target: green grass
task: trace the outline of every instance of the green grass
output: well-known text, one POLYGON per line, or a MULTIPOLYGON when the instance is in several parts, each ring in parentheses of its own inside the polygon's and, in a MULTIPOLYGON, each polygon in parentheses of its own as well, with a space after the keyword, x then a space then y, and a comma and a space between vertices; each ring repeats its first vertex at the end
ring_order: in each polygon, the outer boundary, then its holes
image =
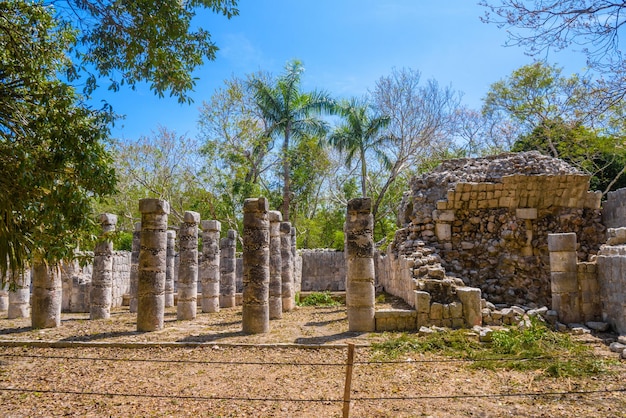
POLYGON ((326 291, 327 292, 315 292, 309 295, 302 299, 298 302, 298 306, 339 306, 342 304, 333 297, 330 292, 326 291))
POLYGON ((391 360, 414 353, 434 353, 461 359, 474 360, 467 363, 469 368, 496 370, 517 370, 521 371, 540 370, 545 377, 581 377, 607 373, 612 361, 595 357, 588 346, 573 340, 569 334, 553 332, 540 322, 533 319, 531 326, 523 329, 515 327, 494 331, 491 343, 480 343, 477 338, 466 330, 451 330, 421 337, 415 334, 403 334, 399 336, 391 336, 384 342, 372 344, 374 352, 373 357, 377 360, 391 360))

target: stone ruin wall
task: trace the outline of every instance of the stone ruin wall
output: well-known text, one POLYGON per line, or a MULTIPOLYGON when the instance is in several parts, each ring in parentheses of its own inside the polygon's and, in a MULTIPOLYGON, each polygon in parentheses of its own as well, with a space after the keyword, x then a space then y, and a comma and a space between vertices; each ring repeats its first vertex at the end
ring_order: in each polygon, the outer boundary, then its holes
POLYGON ((424 267, 439 263, 445 270, 445 275, 460 279, 468 286, 481 288, 483 298, 497 304, 520 305, 530 307, 551 306, 549 255, 547 248, 548 233, 575 232, 578 238, 578 256, 583 262, 596 253, 605 236, 605 228, 602 223, 600 207, 601 193, 588 191, 589 177, 561 161, 532 152, 515 154, 511 153, 476 159, 459 159, 446 161, 432 172, 413 179, 410 192, 405 194, 400 211, 401 228, 390 248, 391 258, 386 261, 393 281, 383 280, 381 284, 391 293, 400 292, 400 296, 411 302, 412 280, 419 274, 424 275, 424 267), (405 272, 408 264, 411 275, 405 272))

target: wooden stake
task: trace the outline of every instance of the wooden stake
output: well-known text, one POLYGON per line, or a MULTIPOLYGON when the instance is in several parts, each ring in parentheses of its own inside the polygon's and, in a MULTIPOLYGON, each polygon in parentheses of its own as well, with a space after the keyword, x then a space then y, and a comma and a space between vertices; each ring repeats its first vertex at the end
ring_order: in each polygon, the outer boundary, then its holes
POLYGON ((355 345, 349 342, 348 347, 348 357, 346 366, 346 376, 344 389, 343 412, 343 417, 348 418, 350 414, 350 405, 351 389, 352 375, 354 356, 355 345))

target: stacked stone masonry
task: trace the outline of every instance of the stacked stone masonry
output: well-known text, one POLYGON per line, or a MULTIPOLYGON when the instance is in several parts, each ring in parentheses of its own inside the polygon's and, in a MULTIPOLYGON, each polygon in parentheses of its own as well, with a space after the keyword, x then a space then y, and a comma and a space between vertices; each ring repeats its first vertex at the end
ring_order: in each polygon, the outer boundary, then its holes
MULTIPOLYGON (((577 256, 585 262, 596 253, 604 237, 605 228, 602 223, 600 207, 601 193, 588 191, 589 176, 579 172, 562 161, 531 152, 518 154, 512 153, 477 159, 459 159, 446 161, 432 172, 412 179, 411 191, 405 194, 399 213, 399 220, 402 226, 390 248, 391 263, 431 263, 432 256, 438 256, 445 275, 462 280, 465 285, 480 288, 484 298, 494 303, 537 307, 551 304, 549 257, 547 238, 549 233, 574 232, 578 239, 577 256), (431 253, 424 255, 424 247, 431 253)), ((399 288, 406 294, 410 292, 410 284, 383 283, 384 290, 399 288)))

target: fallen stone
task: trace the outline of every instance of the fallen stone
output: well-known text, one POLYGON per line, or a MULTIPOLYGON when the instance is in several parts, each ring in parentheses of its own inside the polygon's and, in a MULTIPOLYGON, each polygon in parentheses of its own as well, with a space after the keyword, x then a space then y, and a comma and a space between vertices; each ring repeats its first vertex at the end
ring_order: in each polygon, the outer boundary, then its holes
POLYGON ((418 334, 421 336, 429 335, 434 333, 437 332, 428 327, 423 326, 422 325, 418 331, 418 334))
POLYGON ((625 344, 626 346, 626 335, 621 335, 619 336, 617 341, 622 344, 625 344))
POLYGON ((626 344, 624 344, 617 342, 612 342, 609 347, 610 351, 618 353, 623 353, 623 352, 626 348, 626 344))
POLYGON ((559 322, 556 322, 555 325, 555 329, 559 332, 563 332, 567 331, 568 328, 567 325, 564 324, 559 322))
POLYGON ((609 324, 605 322, 591 321, 586 323, 586 326, 592 330, 598 332, 604 332, 608 330, 609 328, 609 324))

